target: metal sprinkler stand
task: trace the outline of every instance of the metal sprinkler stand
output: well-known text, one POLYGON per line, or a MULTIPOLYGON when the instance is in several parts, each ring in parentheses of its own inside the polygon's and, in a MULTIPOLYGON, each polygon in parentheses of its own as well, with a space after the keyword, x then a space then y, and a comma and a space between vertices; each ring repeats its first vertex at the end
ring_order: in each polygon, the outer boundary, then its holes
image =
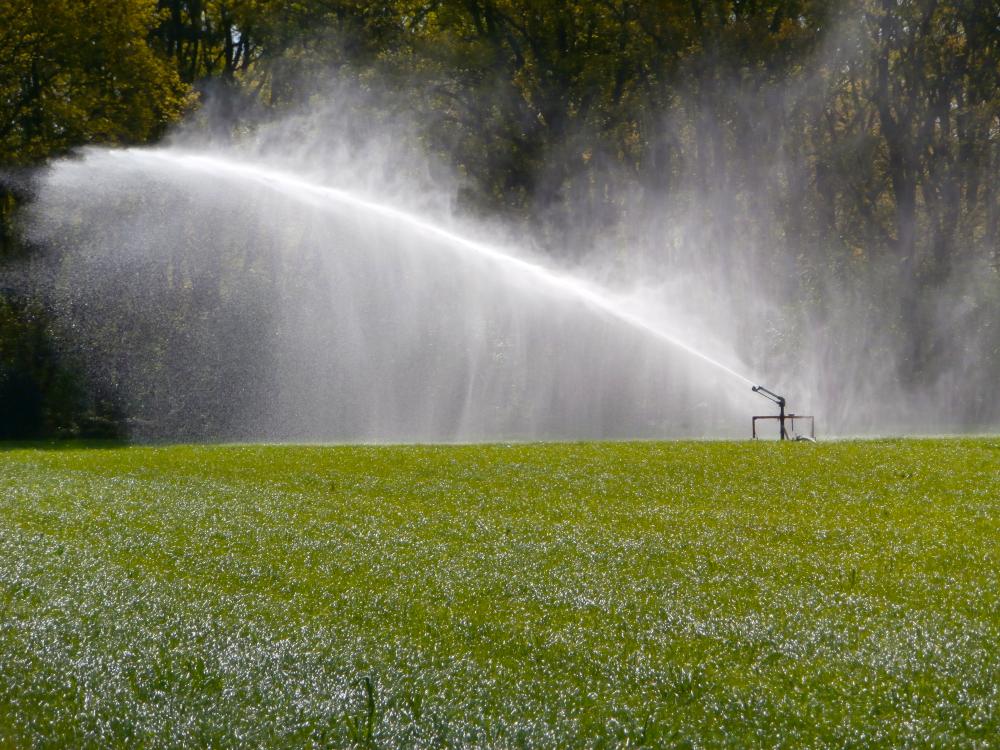
POLYGON ((761 386, 753 386, 751 389, 779 406, 779 415, 752 416, 752 433, 753 439, 757 439, 756 425, 758 420, 778 419, 779 423, 780 440, 807 440, 815 442, 814 425, 814 418, 810 415, 798 415, 785 412, 786 402, 785 398, 761 386), (808 436, 796 434, 794 438, 790 437, 789 431, 786 427, 786 421, 790 424, 792 433, 796 432, 794 428, 796 419, 801 420, 808 420, 810 425, 810 432, 808 436))

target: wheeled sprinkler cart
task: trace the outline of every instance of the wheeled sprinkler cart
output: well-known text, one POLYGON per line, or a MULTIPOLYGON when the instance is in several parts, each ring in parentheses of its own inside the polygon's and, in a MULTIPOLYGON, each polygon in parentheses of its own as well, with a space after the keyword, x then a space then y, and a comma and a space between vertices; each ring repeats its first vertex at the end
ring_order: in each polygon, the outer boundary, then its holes
POLYGON ((779 415, 752 416, 752 439, 758 439, 757 424, 758 420, 778 420, 780 440, 801 440, 815 442, 814 417, 810 415, 798 415, 785 412, 786 402, 785 398, 761 386, 753 386, 751 389, 779 406, 779 415), (809 434, 799 433, 796 429, 796 420, 803 422, 808 421, 809 429, 809 434))

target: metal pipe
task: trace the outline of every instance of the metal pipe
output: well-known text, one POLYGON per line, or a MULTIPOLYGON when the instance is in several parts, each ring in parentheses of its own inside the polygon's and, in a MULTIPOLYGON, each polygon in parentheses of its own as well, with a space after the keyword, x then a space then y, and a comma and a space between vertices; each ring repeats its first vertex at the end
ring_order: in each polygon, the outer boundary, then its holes
POLYGON ((786 399, 770 390, 758 385, 753 385, 752 390, 778 405, 779 409, 780 440, 785 440, 789 438, 785 427, 786 415, 785 413, 786 399))

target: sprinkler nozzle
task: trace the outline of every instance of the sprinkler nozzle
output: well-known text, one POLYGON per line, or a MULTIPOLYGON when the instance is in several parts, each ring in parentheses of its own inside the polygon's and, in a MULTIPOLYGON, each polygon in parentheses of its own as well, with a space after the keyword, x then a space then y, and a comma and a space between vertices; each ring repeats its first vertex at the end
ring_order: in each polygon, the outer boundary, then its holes
POLYGON ((753 437, 757 438, 756 423, 757 419, 775 419, 779 420, 780 440, 792 439, 799 440, 807 440, 815 442, 813 417, 805 415, 786 414, 786 399, 762 386, 752 384, 752 391, 758 393, 777 405, 779 409, 779 415, 775 417, 753 417, 753 437), (793 439, 786 428, 786 419, 790 424, 794 433, 795 419, 804 420, 809 420, 811 434, 807 437, 803 435, 796 435, 793 439))
POLYGON ((785 398, 776 394, 763 386, 756 385, 752 386, 752 391, 758 393, 782 407, 785 406, 785 398))

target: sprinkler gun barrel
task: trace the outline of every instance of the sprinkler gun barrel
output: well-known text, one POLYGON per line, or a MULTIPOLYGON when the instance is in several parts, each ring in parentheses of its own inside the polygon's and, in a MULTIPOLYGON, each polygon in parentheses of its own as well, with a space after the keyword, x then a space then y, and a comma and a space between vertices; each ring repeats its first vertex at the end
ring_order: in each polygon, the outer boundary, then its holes
POLYGON ((778 395, 768 389, 764 388, 763 386, 755 385, 751 389, 782 407, 784 407, 786 402, 784 397, 778 395))

